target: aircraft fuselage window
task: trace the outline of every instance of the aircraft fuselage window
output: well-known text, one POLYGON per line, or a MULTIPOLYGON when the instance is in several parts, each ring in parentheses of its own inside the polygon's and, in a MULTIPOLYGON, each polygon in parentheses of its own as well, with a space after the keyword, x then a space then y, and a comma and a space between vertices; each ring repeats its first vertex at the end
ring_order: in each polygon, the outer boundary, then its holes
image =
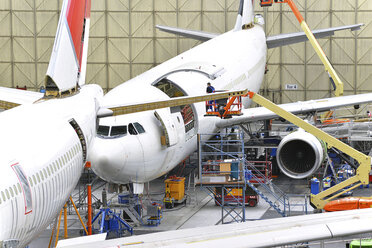
POLYGON ((105 136, 109 136, 110 127, 108 126, 99 126, 97 131, 97 135, 105 136))
POLYGON ((113 126, 112 125, 111 130, 110 136, 122 136, 127 134, 127 126, 113 126))
POLYGON ((145 133, 145 131, 142 125, 137 122, 132 125, 134 125, 136 129, 139 134, 144 133, 145 133))

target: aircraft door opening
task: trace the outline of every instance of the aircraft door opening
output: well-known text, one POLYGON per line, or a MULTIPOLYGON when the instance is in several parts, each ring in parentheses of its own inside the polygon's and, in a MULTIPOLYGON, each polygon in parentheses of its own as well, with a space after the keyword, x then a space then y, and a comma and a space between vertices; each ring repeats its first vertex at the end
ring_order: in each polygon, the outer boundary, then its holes
POLYGON ((178 142, 178 135, 176 127, 172 119, 170 114, 165 113, 166 110, 161 109, 154 112, 155 117, 159 120, 163 129, 164 138, 164 142, 161 143, 169 147, 177 144, 178 142))
MULTIPOLYGON (((186 140, 190 139, 192 137, 197 134, 196 127, 197 127, 196 122, 196 114, 194 109, 192 105, 185 105, 183 106, 171 108, 171 113, 180 112, 183 119, 185 128, 186 140)), ((154 86, 155 87, 162 91, 166 94, 171 98, 179 97, 183 96, 187 96, 187 94, 177 85, 172 81, 166 78, 164 78, 152 86, 154 86)))

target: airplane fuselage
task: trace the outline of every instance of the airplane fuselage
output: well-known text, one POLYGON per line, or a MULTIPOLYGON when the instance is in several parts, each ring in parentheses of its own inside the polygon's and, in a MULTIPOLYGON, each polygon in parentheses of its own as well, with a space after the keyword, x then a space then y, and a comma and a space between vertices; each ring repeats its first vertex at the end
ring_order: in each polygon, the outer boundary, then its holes
POLYGON ((86 152, 95 136, 97 103, 103 95, 101 87, 95 85, 83 86, 81 91, 64 99, 42 100, 34 104, 27 104, 1 113, 0 118, 1 127, 0 132, 0 144, 2 172, 0 176, 0 241, 6 242, 12 239, 19 241, 18 247, 23 247, 48 226, 51 220, 56 217, 79 180, 85 160, 86 152))
MULTIPOLYGON (((206 103, 202 102, 179 108, 169 108, 156 111, 161 120, 154 115, 154 111, 104 118, 100 120, 100 129, 89 156, 93 170, 101 177, 109 182, 122 183, 136 182, 141 183, 149 181, 167 173, 197 148, 197 133, 213 133, 218 130, 215 124, 217 119, 212 117, 205 117, 206 109, 206 103), (161 142, 162 136, 167 136, 167 142, 161 142), (141 131, 136 130, 136 125, 141 131)), ((260 89, 264 74, 266 61, 266 36, 261 26, 256 25, 252 29, 226 33, 200 45, 134 78, 110 91, 103 99, 103 106, 132 104, 143 101, 165 100, 179 96, 192 96, 205 94, 207 82, 211 83, 216 90, 234 90, 247 89, 256 92, 260 89), (217 76, 213 80, 205 74, 217 76)), ((249 99, 243 99, 244 107, 249 107, 250 103, 249 99)))

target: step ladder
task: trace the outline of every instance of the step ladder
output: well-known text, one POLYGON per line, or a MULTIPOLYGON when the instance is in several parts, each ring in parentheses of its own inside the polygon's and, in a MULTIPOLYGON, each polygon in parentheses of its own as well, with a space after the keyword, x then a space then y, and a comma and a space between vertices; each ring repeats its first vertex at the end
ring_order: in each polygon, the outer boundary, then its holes
POLYGON ((290 210, 289 198, 280 188, 273 184, 271 180, 268 180, 266 176, 261 173, 252 163, 246 162, 244 170, 244 176, 246 184, 250 187, 263 199, 274 209, 281 215, 284 217, 286 217, 290 210), (258 184, 261 190, 255 186, 258 184), (254 181, 255 183, 250 182, 254 181))

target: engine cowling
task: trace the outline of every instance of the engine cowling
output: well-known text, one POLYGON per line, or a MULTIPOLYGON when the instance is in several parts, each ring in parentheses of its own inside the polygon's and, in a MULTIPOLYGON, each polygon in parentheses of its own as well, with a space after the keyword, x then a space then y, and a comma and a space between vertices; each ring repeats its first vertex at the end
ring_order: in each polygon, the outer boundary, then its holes
POLYGON ((292 133, 283 138, 281 142, 278 147, 277 154, 277 159, 278 165, 281 171, 288 176, 295 179, 302 179, 313 175, 320 166, 324 160, 326 152, 326 147, 324 143, 311 134, 301 130, 292 133))

